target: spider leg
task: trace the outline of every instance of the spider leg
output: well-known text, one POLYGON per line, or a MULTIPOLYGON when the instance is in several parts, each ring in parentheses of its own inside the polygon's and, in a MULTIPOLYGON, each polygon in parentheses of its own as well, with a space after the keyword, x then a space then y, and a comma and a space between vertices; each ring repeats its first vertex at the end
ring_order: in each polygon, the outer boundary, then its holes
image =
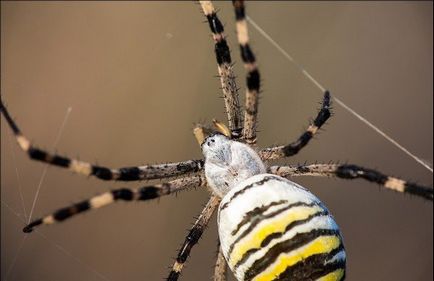
POLYGON ((243 138, 249 145, 256 145, 256 130, 257 124, 258 102, 258 98, 260 87, 260 75, 256 64, 256 60, 254 54, 249 45, 249 41, 247 23, 245 16, 244 0, 233 0, 233 4, 235 11, 237 36, 240 47, 241 58, 247 71, 246 84, 247 84, 244 115, 243 138))
POLYGON ((159 179, 183 175, 189 173, 197 172, 203 169, 204 164, 204 160, 190 160, 182 162, 128 167, 113 169, 95 165, 85 162, 50 153, 42 150, 34 146, 22 133, 18 126, 11 117, 7 109, 4 105, 2 100, 0 100, 0 110, 12 130, 21 149, 28 154, 30 159, 44 162, 56 166, 68 169, 76 173, 88 176, 94 176, 102 180, 134 181, 143 180, 159 179))
POLYGON ((273 166, 269 168, 269 172, 286 178, 297 176, 311 176, 332 177, 336 177, 346 179, 352 179, 361 178, 379 184, 385 188, 399 192, 411 194, 433 201, 433 188, 406 181, 398 178, 385 175, 375 170, 365 168, 351 164, 345 164, 341 165, 337 164, 314 164, 310 165, 290 166, 273 166))
POLYGON ((220 243, 219 242, 218 249, 218 253, 214 270, 214 276, 213 280, 216 281, 226 281, 227 264, 220 247, 220 243))
POLYGON ((234 139, 240 138, 242 129, 242 123, 239 100, 238 94, 238 90, 235 79, 230 52, 224 33, 224 29, 223 25, 217 16, 215 9, 211 1, 200 1, 202 9, 208 21, 213 37, 215 44, 215 52, 218 65, 218 71, 220 78, 228 121, 234 139))
POLYGON ((175 262, 169 275, 167 279, 169 281, 173 281, 178 280, 185 263, 190 254, 192 248, 198 241, 202 235, 205 229, 208 224, 213 213, 218 206, 220 202, 221 198, 213 194, 204 208, 188 234, 179 252, 175 262))
POLYGON ((263 160, 273 160, 281 158, 286 157, 292 156, 298 153, 302 148, 306 146, 313 137, 321 127, 327 121, 331 115, 330 108, 331 101, 330 96, 330 92, 326 91, 323 98, 322 106, 317 116, 310 125, 304 133, 295 141, 287 145, 283 146, 278 146, 264 149, 260 151, 260 155, 263 160))
POLYGON ((83 212, 100 208, 116 202, 120 200, 131 202, 132 201, 143 201, 153 199, 189 188, 203 186, 206 184, 206 178, 202 175, 193 175, 195 176, 186 177, 173 180, 166 183, 141 187, 135 189, 125 188, 115 189, 93 197, 89 199, 58 210, 52 214, 35 220, 28 225, 24 227, 23 231, 27 233, 32 231, 34 227, 46 224, 52 224, 63 221, 83 212))

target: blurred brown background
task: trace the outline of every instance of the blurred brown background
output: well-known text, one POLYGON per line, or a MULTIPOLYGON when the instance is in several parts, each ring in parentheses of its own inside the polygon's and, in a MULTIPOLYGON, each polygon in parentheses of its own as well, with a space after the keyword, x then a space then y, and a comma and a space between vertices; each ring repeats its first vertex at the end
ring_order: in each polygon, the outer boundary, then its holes
MULTIPOLYGON (((214 117, 224 120, 212 40, 198 6, 191 2, 156 3, 152 2, 59 2, 1 2, 1 95, 25 134, 38 145, 51 151, 67 108, 71 106, 72 111, 56 150, 62 154, 114 167, 185 160, 202 157, 191 131, 194 121, 209 121, 214 117)), ((247 5, 247 13, 334 94, 416 154, 432 164, 433 128, 433 9, 432 2, 413 3, 334 3, 254 2, 247 5)), ((46 239, 34 232, 23 241, 23 211, 19 190, 21 185, 27 215, 31 207, 45 165, 28 160, 12 139, 6 123, 1 121, 1 280, 160 280, 165 277, 186 232, 208 197, 207 190, 190 191, 148 203, 118 204, 81 216, 59 225, 39 229, 46 239)), ((344 234, 348 256, 348 280, 433 280, 433 205, 418 198, 386 191, 366 182, 328 179, 296 178, 298 182, 309 188, 323 200, 335 216, 344 234)), ((322 94, 258 32, 250 28, 252 47, 257 55, 263 80, 263 92, 260 107, 259 145, 281 144, 296 139, 316 112, 322 94)), ((336 104, 335 114, 318 138, 298 155, 281 163, 344 161, 378 169, 386 173, 432 186, 432 174, 336 104)), ((33 213, 34 218, 109 189, 123 186, 136 187, 147 183, 110 183, 75 175, 52 166, 48 171, 33 213)), ((215 219, 192 254, 181 280, 210 280, 213 269, 217 236, 215 219)), ((243 96, 245 73, 240 62, 231 3, 216 3, 228 34, 243 96)))

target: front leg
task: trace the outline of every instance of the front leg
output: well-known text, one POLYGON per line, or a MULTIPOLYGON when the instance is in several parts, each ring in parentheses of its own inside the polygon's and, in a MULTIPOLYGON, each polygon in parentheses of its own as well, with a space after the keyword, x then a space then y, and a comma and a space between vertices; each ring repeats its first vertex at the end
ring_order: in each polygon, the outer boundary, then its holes
POLYGON ((322 106, 317 116, 304 133, 295 141, 287 145, 283 146, 279 146, 263 149, 260 153, 261 159, 265 161, 269 160, 273 160, 292 156, 298 153, 301 149, 305 147, 313 137, 329 118, 331 115, 330 106, 331 108, 331 103, 330 92, 326 91, 323 98, 322 106))
POLYGON ((2 100, 0 98, 0 111, 6 120, 14 135, 19 146, 28 156, 32 160, 40 161, 55 166, 71 170, 75 173, 87 176, 93 176, 101 180, 124 181, 135 181, 157 179, 161 179, 180 176, 191 173, 202 171, 204 164, 203 160, 191 160, 180 162, 139 166, 116 168, 112 168, 96 165, 75 159, 72 159, 45 151, 38 148, 30 142, 28 138, 23 134, 17 124, 10 115, 2 100))
POLYGON ((189 257, 192 247, 198 242, 202 235, 210 220, 212 215, 219 204, 221 199, 217 196, 213 195, 209 200, 191 229, 188 234, 179 252, 175 262, 172 267, 172 269, 166 281, 174 281, 178 280, 185 263, 189 257))
POLYGON ((125 201, 127 202, 151 200, 163 196, 181 191, 188 188, 204 186, 206 185, 206 180, 204 176, 200 174, 181 178, 165 183, 141 187, 142 188, 121 188, 112 190, 98 195, 67 207, 62 208, 51 214, 33 221, 31 223, 24 227, 23 232, 28 233, 33 231, 35 227, 57 223, 69 219, 78 214, 107 206, 119 201, 125 201))
POLYGON ((217 16, 217 13, 211 1, 200 1, 200 4, 209 24, 209 25, 215 45, 215 53, 218 66, 218 71, 220 79, 227 116, 230 130, 234 138, 240 138, 242 129, 242 120, 239 101, 238 87, 237 87, 229 47, 227 43, 223 25, 217 16))

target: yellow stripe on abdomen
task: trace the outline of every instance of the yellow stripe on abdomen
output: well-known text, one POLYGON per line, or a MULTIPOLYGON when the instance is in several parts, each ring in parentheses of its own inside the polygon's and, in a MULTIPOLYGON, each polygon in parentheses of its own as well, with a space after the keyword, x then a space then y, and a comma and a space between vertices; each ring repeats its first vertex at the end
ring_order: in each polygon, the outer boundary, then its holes
POLYGON ((341 280, 344 275, 344 269, 338 269, 316 280, 319 281, 337 281, 341 280))
POLYGON ((286 226, 293 222, 305 219, 312 215, 322 211, 323 209, 317 205, 311 207, 309 206, 300 206, 291 208, 281 216, 280 214, 278 219, 272 218, 268 219, 250 233, 243 239, 235 245, 233 252, 230 256, 229 261, 232 268, 240 261, 243 256, 248 250, 253 249, 260 248, 261 243, 263 242, 265 238, 274 233, 284 233, 286 226))
MULTIPOLYGON (((339 247, 340 243, 340 237, 333 235, 331 236, 322 236, 317 238, 305 246, 299 248, 288 253, 282 253, 274 263, 272 264, 265 270, 254 278, 253 281, 268 281, 273 280, 282 273, 289 267, 294 265, 299 262, 313 255, 320 254, 328 253, 335 249, 339 247)), ((339 279, 324 279, 328 281, 339 279)), ((333 276, 329 277, 332 278, 333 276)))

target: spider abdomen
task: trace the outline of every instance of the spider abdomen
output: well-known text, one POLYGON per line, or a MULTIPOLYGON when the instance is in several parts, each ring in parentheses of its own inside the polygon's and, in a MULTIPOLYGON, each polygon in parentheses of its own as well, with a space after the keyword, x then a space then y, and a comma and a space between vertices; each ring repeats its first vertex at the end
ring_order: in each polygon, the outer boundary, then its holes
POLYGON ((345 251, 339 229, 332 216, 318 198, 304 188, 290 181, 278 176, 270 174, 259 174, 240 183, 224 196, 220 204, 218 217, 219 233, 223 253, 228 263, 238 280, 329 280, 343 280, 345 275, 345 251))

